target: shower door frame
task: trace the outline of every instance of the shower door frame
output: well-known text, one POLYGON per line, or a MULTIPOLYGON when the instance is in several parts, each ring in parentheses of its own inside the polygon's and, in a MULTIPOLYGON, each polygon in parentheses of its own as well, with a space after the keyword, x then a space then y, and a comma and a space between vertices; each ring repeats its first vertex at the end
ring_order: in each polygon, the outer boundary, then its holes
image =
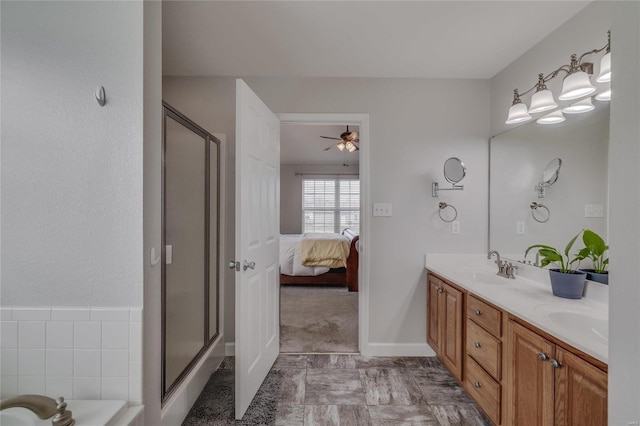
POLYGON ((161 216, 162 229, 161 234, 161 302, 162 306, 161 313, 161 390, 162 394, 161 401, 163 406, 220 335, 221 313, 220 286, 220 256, 221 250, 220 225, 222 217, 221 196, 221 140, 205 130, 169 104, 163 101, 162 153, 161 202, 162 207, 161 216), (204 325, 203 346, 173 382, 167 388, 166 377, 166 323, 167 319, 166 310, 166 206, 165 199, 166 177, 165 168, 166 146, 166 130, 167 116, 201 137, 205 140, 205 210, 204 279, 204 325), (216 244, 217 251, 216 262, 215 289, 216 295, 216 331, 210 338, 210 300, 211 284, 210 265, 211 231, 210 226, 211 214, 210 210, 211 194, 210 182, 211 178, 211 148, 213 143, 217 151, 216 165, 217 181, 216 195, 217 199, 216 244))

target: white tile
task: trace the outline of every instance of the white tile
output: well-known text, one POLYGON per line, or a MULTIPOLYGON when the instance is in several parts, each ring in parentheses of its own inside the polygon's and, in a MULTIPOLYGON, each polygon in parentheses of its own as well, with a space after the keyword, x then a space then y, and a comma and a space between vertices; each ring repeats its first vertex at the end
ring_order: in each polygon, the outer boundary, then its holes
POLYGON ((2 349, 0 352, 0 376, 18 376, 18 358, 17 349, 2 349))
POLYGON ((105 321, 128 322, 129 320, 130 313, 129 308, 91 308, 91 321, 105 321))
POLYGON ((136 322, 132 322, 130 325, 130 340, 129 345, 130 357, 130 361, 142 361, 142 323, 136 322))
POLYGON ((74 365, 74 377, 99 377, 101 374, 101 350, 78 350, 77 348, 74 352, 74 357, 73 361, 74 365))
POLYGON ((142 403, 142 362, 131 362, 129 370, 129 402, 134 404, 137 403, 142 403))
POLYGON ((20 321, 18 324, 18 347, 22 349, 44 349, 46 340, 45 326, 45 322, 41 321, 20 321))
POLYGON ((59 397, 64 397, 65 400, 73 398, 73 377, 46 377, 46 384, 45 395, 51 398, 56 399, 59 397))
POLYGON ((97 322, 76 322, 74 325, 74 348, 79 349, 99 349, 101 346, 101 323, 97 322))
POLYGON ((46 377, 69 377, 73 376, 73 350, 69 349, 56 349, 52 350, 46 350, 46 377))
POLYGON ((0 308, 0 320, 4 321, 8 321, 12 320, 12 308, 0 308))
POLYGON ((129 387, 128 382, 128 378, 112 377, 102 377, 102 399, 117 400, 123 400, 128 401, 128 391, 129 387))
POLYGON ((59 308, 53 307, 51 314, 51 320, 56 321, 91 321, 91 310, 88 308, 59 308))
POLYGON ((47 321, 51 319, 51 308, 13 308, 12 315, 12 320, 27 321, 47 321))
POLYGON ((14 321, 2 321, 0 327, 0 348, 6 349, 9 348, 17 348, 18 342, 18 322, 14 321))
POLYGON ((129 353, 125 350, 102 350, 102 377, 129 377, 129 353))
POLYGON ((42 395, 45 391, 45 377, 36 377, 20 376, 18 379, 18 391, 20 395, 29 394, 37 394, 42 395))
POLYGON ((143 312, 142 308, 136 307, 134 308, 130 308, 130 316, 129 321, 132 322, 142 322, 143 320, 143 312))
POLYGON ((46 324, 46 349, 73 349, 74 323, 70 321, 51 321, 46 324))
POLYGON ((18 395, 18 376, 10 377, 4 376, 0 378, 0 399, 16 396, 18 395))
POLYGON ((73 382, 73 399, 80 400, 96 400, 101 399, 101 378, 74 377, 73 382))
POLYGON ((102 349, 129 349, 129 322, 102 322, 102 349))
POLYGON ((45 349, 20 349, 18 353, 18 368, 19 376, 45 376, 45 349))

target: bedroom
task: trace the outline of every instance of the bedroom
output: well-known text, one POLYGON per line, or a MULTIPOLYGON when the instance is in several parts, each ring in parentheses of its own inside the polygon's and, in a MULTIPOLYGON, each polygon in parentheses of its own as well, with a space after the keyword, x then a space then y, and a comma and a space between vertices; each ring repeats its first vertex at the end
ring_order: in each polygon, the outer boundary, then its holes
MULTIPOLYGON (((359 238, 360 212, 359 152, 358 126, 285 123, 281 125, 280 214, 280 353, 332 352, 337 353, 358 352, 358 256, 356 245, 359 238), (308 259, 310 252, 306 251, 301 263, 302 239, 305 235, 310 243, 322 237, 321 244, 336 244, 337 255, 331 259, 316 258, 308 259)), ((331 246, 318 246, 318 250, 331 249, 331 246)), ((304 248, 311 249, 315 248, 307 243, 304 248)))

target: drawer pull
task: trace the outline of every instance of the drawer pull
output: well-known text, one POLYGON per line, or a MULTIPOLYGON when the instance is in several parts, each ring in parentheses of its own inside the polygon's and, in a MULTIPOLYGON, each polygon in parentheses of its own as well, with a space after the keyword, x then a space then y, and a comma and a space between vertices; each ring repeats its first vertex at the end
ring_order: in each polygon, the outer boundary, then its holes
POLYGON ((481 388, 481 386, 482 386, 480 382, 476 381, 475 383, 474 381, 474 387, 477 388, 481 388))
POLYGON ((474 344, 475 348, 481 348, 481 343, 476 341, 474 344))
POLYGON ((559 368, 563 365, 560 362, 554 359, 551 359, 551 364, 553 368, 559 368))
POLYGON ((438 293, 443 293, 443 289, 441 288, 439 288, 437 289, 438 293))
POLYGON ((475 315, 479 316, 483 313, 478 309, 476 310, 475 311, 475 315))
POLYGON ((538 356, 541 361, 545 361, 548 360, 548 356, 543 352, 540 352, 538 355, 538 356))

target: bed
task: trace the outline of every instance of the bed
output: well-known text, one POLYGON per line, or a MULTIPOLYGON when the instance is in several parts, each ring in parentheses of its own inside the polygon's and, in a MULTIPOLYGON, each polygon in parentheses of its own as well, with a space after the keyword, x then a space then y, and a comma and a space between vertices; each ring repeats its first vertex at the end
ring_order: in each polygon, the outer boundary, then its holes
POLYGON ((280 285, 296 284, 315 285, 346 285, 350 292, 358 292, 358 272, 359 256, 357 246, 360 237, 347 227, 341 234, 285 234, 280 236, 280 285), (315 243, 326 244, 326 238, 337 242, 344 241, 343 245, 348 247, 348 254, 343 262, 333 258, 330 262, 319 258, 317 263, 311 262, 311 266, 306 266, 302 263, 309 265, 308 259, 309 251, 313 252, 315 243))

